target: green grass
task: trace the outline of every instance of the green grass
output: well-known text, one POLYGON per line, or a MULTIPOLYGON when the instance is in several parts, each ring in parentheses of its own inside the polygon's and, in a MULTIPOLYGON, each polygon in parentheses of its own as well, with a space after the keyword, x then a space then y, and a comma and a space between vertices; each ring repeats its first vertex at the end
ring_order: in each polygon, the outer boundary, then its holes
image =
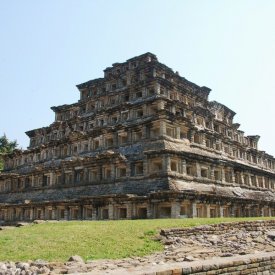
POLYGON ((6 260, 21 261, 40 259, 51 261, 65 261, 71 256, 76 254, 82 256, 85 260, 92 259, 114 259, 135 256, 143 256, 163 249, 162 244, 154 239, 157 234, 159 229, 163 228, 182 227, 188 227, 205 224, 209 224, 232 221, 263 219, 264 218, 215 218, 213 219, 170 219, 148 220, 131 220, 109 221, 76 221, 52 223, 35 224, 28 226, 0 231, 0 261, 6 260))

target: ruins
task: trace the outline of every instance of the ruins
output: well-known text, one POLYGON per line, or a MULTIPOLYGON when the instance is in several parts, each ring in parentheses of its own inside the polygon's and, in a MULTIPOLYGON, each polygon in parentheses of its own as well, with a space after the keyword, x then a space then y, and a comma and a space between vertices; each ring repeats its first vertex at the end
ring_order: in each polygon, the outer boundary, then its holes
POLYGON ((60 220, 87 219, 95 220, 110 219, 215 217, 266 216, 275 216, 275 158, 263 151, 258 150, 259 135, 247 136, 239 129, 240 124, 233 122, 235 113, 223 104, 208 100, 210 89, 206 87, 201 87, 187 80, 159 61, 153 53, 146 53, 121 63, 116 63, 104 70, 104 77, 96 79, 77 85, 81 99, 76 103, 51 108, 55 114, 55 120, 51 125, 26 132, 30 139, 30 144, 27 150, 15 150, 12 154, 6 155, 4 169, 0 175, 0 218, 3 222, 18 221, 31 221, 35 219, 60 220))

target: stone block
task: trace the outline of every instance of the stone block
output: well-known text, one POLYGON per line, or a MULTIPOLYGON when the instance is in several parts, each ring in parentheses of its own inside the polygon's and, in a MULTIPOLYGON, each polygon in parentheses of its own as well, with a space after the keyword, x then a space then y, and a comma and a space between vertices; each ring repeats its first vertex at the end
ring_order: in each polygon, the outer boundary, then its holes
POLYGON ((208 271, 212 270, 212 265, 203 265, 202 267, 202 271, 208 271))
POLYGON ((195 265, 197 266, 193 266, 191 267, 192 273, 196 273, 204 271, 203 266, 199 265, 195 265))
POLYGON ((183 268, 182 269, 182 274, 185 275, 192 274, 192 272, 191 267, 185 267, 183 268))
POLYGON ((180 268, 176 268, 178 269, 173 269, 172 271, 172 275, 182 275, 182 269, 180 268))
POLYGON ((228 267, 227 270, 227 272, 232 272, 237 270, 237 266, 231 266, 233 267, 228 267))
POLYGON ((239 266, 244 264, 245 263, 241 260, 236 260, 238 261, 233 261, 233 266, 239 266))
POLYGON ((246 270, 241 270, 240 273, 242 275, 251 274, 251 270, 249 269, 244 269, 246 270))
POLYGON ((248 264, 247 267, 248 268, 254 268, 259 267, 260 263, 250 263, 252 264, 248 264))
POLYGON ((217 270, 210 270, 205 273, 208 275, 214 275, 219 274, 219 271, 217 270))

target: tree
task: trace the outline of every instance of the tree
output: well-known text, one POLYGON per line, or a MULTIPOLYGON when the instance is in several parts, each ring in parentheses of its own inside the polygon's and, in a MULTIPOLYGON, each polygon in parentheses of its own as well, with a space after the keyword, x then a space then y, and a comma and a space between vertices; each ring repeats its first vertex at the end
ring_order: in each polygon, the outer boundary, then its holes
POLYGON ((0 137, 0 171, 3 170, 3 157, 5 154, 9 154, 9 153, 13 152, 13 151, 17 146, 18 145, 16 140, 14 141, 9 141, 5 134, 4 135, 0 137))

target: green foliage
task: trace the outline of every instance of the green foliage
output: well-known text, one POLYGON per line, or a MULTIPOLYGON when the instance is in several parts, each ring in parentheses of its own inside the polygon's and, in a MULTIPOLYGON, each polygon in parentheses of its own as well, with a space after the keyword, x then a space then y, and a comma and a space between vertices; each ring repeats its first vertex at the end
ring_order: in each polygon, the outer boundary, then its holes
POLYGON ((225 222, 247 220, 255 220, 260 218, 221 218, 203 219, 199 218, 197 219, 173 219, 139 220, 98 221, 89 221, 49 222, 17 228, 13 228, 0 231, 0 261, 10 260, 17 261, 23 261, 39 259, 43 259, 51 261, 65 261, 71 256, 76 254, 82 256, 85 260, 92 259, 115 259, 136 256, 142 256, 163 250, 163 245, 155 238, 159 229, 163 228, 182 227, 189 227, 198 225, 225 222))
POLYGON ((17 146, 18 145, 16 141, 9 141, 5 134, 4 135, 0 137, 0 171, 3 170, 3 156, 12 152, 17 146))

